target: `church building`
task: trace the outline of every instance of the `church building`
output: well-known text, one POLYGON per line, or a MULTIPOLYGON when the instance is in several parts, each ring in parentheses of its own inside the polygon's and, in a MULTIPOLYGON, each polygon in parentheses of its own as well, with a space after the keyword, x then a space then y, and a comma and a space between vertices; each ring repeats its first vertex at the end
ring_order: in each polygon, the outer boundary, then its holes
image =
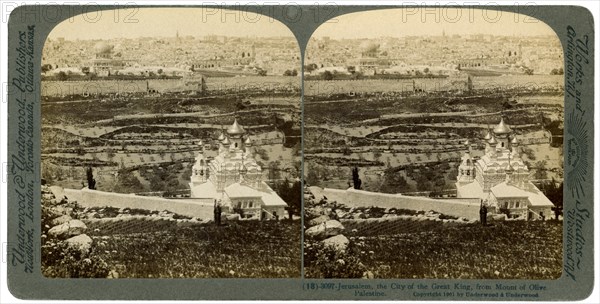
POLYGON ((510 218, 535 219, 550 218, 553 214, 552 210, 553 204, 530 180, 530 171, 523 161, 518 150, 519 143, 516 136, 512 134, 511 128, 501 119, 500 123, 493 128, 492 132, 488 132, 484 138, 485 144, 485 154, 477 160, 471 155, 470 146, 462 157, 458 170, 456 187, 457 191, 457 198, 479 198, 491 213, 508 213, 510 218))
POLYGON ((218 155, 211 160, 205 157, 203 142, 199 143, 201 150, 196 157, 190 180, 191 197, 212 203, 220 204, 224 212, 241 214, 242 218, 269 219, 277 219, 285 216, 286 202, 281 199, 276 192, 271 189, 263 179, 262 170, 254 158, 252 150, 252 142, 243 127, 236 120, 218 138, 219 144, 218 155))

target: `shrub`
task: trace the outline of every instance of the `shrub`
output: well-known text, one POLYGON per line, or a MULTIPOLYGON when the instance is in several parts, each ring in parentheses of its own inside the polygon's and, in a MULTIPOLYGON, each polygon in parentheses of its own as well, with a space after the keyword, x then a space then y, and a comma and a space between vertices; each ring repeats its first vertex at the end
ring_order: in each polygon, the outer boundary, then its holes
POLYGON ((110 270, 108 265, 103 259, 91 254, 89 256, 83 254, 78 250, 69 248, 63 243, 55 243, 50 241, 42 246, 42 272, 44 276, 49 277, 74 278, 106 278, 110 270))
POLYGON ((304 261, 306 268, 306 276, 313 278, 361 278, 366 270, 365 266, 360 262, 360 258, 349 250, 345 252, 341 252, 330 246, 326 246, 319 242, 313 242, 309 240, 305 240, 304 261))

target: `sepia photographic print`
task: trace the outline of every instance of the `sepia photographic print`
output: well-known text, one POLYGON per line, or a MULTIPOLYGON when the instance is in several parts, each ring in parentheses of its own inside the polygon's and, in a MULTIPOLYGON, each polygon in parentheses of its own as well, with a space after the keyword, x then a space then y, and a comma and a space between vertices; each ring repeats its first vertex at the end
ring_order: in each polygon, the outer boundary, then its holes
POLYGON ((1 43, 7 54, 0 63, 0 81, 7 94, 0 102, 3 175, 0 192, 6 195, 6 216, 0 217, 2 252, 7 284, 0 284, 1 303, 23 300, 212 301, 232 300, 375 301, 595 301, 598 287, 594 229, 596 172, 594 163, 596 86, 594 57, 598 25, 594 5, 482 4, 429 4, 255 3, 163 3, 21 5, 4 1, 1 6, 8 33, 1 43))
POLYGON ((474 16, 453 22, 407 15, 401 8, 347 14, 319 27, 309 41, 304 61, 304 130, 305 222, 304 265, 307 278, 557 279, 562 275, 563 257, 563 134, 564 90, 563 51, 556 33, 544 23, 528 16, 505 12, 491 23, 480 10, 457 9, 462 16, 474 16))
MULTIPOLYGON (((297 42, 287 27, 271 18, 239 18, 240 11, 226 11, 208 16, 200 8, 135 8, 128 22, 117 23, 108 17, 92 23, 76 17, 63 21, 49 35, 43 48, 41 70, 42 274, 48 277, 75 278, 288 278, 299 277, 301 272, 300 93, 300 55, 297 42)), ((107 10, 104 16, 120 12, 107 10)))

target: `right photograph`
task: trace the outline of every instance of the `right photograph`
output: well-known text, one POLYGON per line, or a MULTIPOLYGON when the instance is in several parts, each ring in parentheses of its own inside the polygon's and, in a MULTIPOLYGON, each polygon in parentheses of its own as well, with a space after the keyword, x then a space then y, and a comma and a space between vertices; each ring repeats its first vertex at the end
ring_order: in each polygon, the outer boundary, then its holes
POLYGON ((304 272, 306 278, 423 279, 558 279, 563 273, 563 192, 564 66, 563 49, 555 32, 543 22, 529 16, 503 11, 467 8, 446 8, 435 14, 414 9, 388 9, 346 14, 320 26, 309 40, 304 59, 304 272))

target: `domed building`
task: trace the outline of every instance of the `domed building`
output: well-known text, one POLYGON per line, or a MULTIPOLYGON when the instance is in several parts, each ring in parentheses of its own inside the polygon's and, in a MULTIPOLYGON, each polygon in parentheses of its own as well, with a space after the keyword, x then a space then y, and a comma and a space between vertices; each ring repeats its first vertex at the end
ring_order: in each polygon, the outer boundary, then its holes
POLYGON ((384 56, 380 55, 380 45, 370 41, 364 41, 359 47, 361 56, 351 62, 355 65, 357 71, 362 73, 365 75, 373 75, 378 73, 381 71, 390 67, 390 60, 384 56))
POLYGON ((232 125, 218 137, 219 145, 218 155, 209 161, 204 154, 204 144, 200 142, 201 150, 196 157, 190 180, 191 197, 207 202, 213 202, 221 205, 223 211, 231 213, 241 213, 242 217, 260 219, 278 218, 284 216, 287 204, 263 180, 262 168, 257 164, 252 152, 252 140, 246 133, 245 129, 235 119, 232 125))
MULTIPOLYGON (((530 219, 549 218, 553 215, 552 209, 554 205, 530 180, 530 171, 523 161, 518 150, 519 143, 517 137, 513 135, 510 126, 501 119, 500 123, 493 128, 492 132, 488 132, 484 138, 485 144, 485 153, 480 159, 474 159, 470 151, 466 151, 462 157, 458 170, 456 187, 457 191, 457 198, 479 198, 492 213, 508 213, 510 217, 515 218, 530 219)), ((467 143, 469 150, 471 146, 467 143)))
POLYGON ((113 54, 114 46, 109 44, 105 42, 99 42, 93 47, 94 52, 94 56, 89 62, 90 72, 95 73, 97 76, 104 77, 111 75, 115 71, 123 68, 125 64, 123 60, 113 58, 113 54))

